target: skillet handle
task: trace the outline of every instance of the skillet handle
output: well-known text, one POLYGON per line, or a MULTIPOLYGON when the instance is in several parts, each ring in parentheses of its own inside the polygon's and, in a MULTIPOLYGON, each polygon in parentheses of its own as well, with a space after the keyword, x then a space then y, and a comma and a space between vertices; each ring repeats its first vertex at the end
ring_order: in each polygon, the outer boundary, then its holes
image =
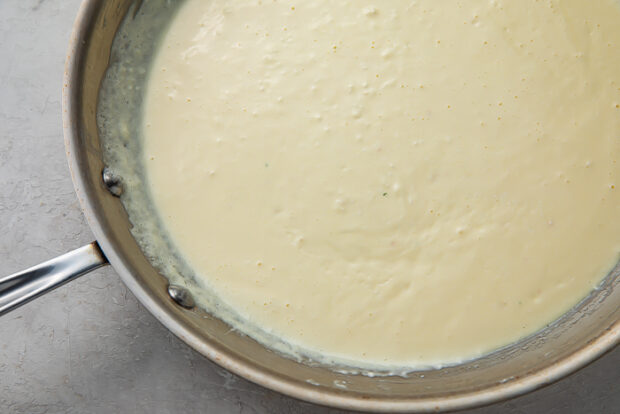
POLYGON ((18 273, 4 277, 0 277, 0 316, 76 278, 109 263, 96 241, 92 243, 18 273))

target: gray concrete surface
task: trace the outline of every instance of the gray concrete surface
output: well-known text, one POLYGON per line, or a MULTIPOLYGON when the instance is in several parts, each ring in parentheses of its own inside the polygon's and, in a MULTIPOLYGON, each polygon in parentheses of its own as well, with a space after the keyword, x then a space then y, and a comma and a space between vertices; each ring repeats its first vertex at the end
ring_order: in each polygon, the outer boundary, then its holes
MULTIPOLYGON (((333 414, 342 412, 300 402, 267 390, 227 373, 191 350, 168 332, 140 305, 111 269, 107 268, 93 273, 54 292, 0 319, 0 413, 308 413, 333 414)), ((66 45, 79 0, 0 0, 0 275, 9 274, 87 243, 93 239, 74 194, 64 154, 61 119, 61 83, 66 45)), ((620 413, 620 348, 580 372, 543 390, 501 404, 466 412, 470 414, 513 413, 620 413)))

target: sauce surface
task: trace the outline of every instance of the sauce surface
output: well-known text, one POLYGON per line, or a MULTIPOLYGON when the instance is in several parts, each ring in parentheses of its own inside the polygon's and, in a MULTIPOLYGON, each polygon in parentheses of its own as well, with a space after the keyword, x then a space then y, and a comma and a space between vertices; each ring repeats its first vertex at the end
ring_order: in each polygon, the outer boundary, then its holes
POLYGON ((375 2, 308 0, 302 2, 187 0, 167 31, 154 62, 145 97, 143 121, 143 155, 151 195, 169 235, 204 284, 251 323, 303 349, 366 364, 414 366, 452 363, 472 358, 508 344, 549 324, 587 295, 617 262, 620 249, 620 187, 618 160, 620 153, 620 7, 612 0, 519 1, 465 0, 456 2, 385 0, 375 2))

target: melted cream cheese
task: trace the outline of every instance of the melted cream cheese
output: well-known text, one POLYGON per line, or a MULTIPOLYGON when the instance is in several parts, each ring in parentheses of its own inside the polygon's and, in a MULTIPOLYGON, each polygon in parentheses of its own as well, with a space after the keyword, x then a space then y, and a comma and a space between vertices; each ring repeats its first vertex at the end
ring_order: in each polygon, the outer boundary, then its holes
POLYGON ((466 0, 456 2, 384 0, 374 2, 310 0, 301 1, 188 0, 174 19, 154 61, 144 104, 143 153, 152 198, 172 240, 205 284, 249 322, 304 349, 365 364, 414 366, 451 363, 478 356, 530 334, 553 321, 587 295, 617 262, 620 249, 620 186, 618 162, 620 151, 620 7, 611 0, 518 1, 466 0))

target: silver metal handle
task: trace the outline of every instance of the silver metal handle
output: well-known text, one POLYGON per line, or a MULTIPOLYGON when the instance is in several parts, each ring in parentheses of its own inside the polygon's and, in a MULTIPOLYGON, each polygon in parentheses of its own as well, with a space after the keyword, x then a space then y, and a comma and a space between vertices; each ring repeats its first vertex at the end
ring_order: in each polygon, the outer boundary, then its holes
POLYGON ((0 316, 76 278, 109 263, 96 241, 87 245, 28 269, 0 279, 0 316))

